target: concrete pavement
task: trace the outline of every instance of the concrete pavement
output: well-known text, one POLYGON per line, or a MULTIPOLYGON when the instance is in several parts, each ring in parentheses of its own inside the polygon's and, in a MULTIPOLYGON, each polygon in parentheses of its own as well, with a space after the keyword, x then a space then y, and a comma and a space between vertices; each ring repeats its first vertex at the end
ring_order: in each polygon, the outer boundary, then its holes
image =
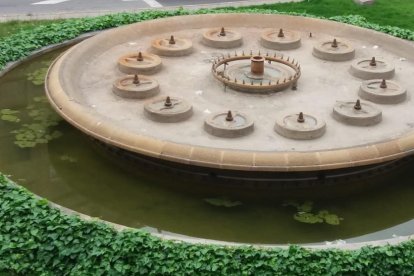
POLYGON ((256 1, 252 0, 239 1, 235 0, 87 0, 18 0, 0 0, 0 21, 4 21, 16 19, 44 19, 65 18, 91 16, 106 14, 116 12, 135 12, 150 9, 174 9, 180 6, 191 9, 204 7, 209 8, 224 6, 242 6, 280 2, 299 2, 302 0, 260 0, 256 1))

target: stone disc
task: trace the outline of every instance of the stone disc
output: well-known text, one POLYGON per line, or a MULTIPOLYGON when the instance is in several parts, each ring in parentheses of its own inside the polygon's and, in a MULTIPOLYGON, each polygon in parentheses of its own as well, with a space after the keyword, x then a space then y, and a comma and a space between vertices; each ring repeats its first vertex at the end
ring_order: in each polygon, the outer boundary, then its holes
POLYGON ((248 116, 244 114, 237 111, 231 111, 232 117, 232 121, 226 120, 229 112, 221 112, 215 113, 206 118, 204 124, 204 129, 209 133, 215 136, 229 138, 239 137, 247 135, 254 131, 254 123, 252 119, 248 116))
POLYGON ((159 86, 158 82, 148 77, 139 74, 139 83, 137 84, 134 83, 134 75, 129 75, 120 78, 115 81, 113 85, 113 92, 117 95, 125 98, 129 98, 142 99, 151 97, 157 95, 159 92, 159 86))
POLYGON ((183 38, 174 38, 175 42, 175 44, 170 44, 170 39, 166 38, 161 38, 163 39, 157 39, 152 42, 152 51, 157 54, 163 56, 183 56, 188 55, 192 53, 193 47, 191 40, 183 38))
POLYGON ((144 105, 144 112, 147 117, 154 121, 166 123, 173 123, 183 121, 188 119, 193 113, 191 104, 184 100, 180 98, 172 97, 170 98, 171 102, 171 106, 165 106, 166 98, 167 97, 163 97, 150 102, 144 105))
POLYGON ((220 27, 219 29, 211 29, 207 31, 203 34, 202 43, 207 46, 214 48, 223 48, 221 49, 230 48, 235 48, 241 46, 243 42, 242 37, 240 33, 232 29, 225 29, 225 35, 220 35, 221 31, 220 27))
POLYGON ((278 118, 275 123, 274 130, 279 134, 287 138, 299 140, 308 140, 315 139, 321 137, 325 133, 326 127, 325 121, 315 116, 307 114, 303 114, 303 122, 298 121, 299 114, 288 114, 278 118))
POLYGON ((382 112, 372 104, 365 102, 361 102, 361 110, 354 109, 355 103, 354 101, 337 101, 333 109, 333 117, 337 120, 341 122, 349 125, 362 126, 368 126, 378 124, 382 119, 382 112))
POLYGON ((296 49, 301 46, 301 38, 300 33, 295 31, 289 30, 283 30, 284 37, 277 36, 279 35, 280 30, 276 29, 270 29, 264 31, 261 35, 260 41, 262 46, 270 49, 279 50, 285 50, 296 49))
POLYGON ((323 60, 334 61, 343 61, 352 60, 355 56, 355 50, 353 46, 352 46, 350 42, 344 40, 338 39, 335 47, 333 47, 333 40, 326 40, 318 43, 314 46, 313 51, 313 55, 318 58, 323 60))
POLYGON ((407 97, 407 90, 397 83, 393 81, 386 81, 386 87, 381 87, 383 80, 381 79, 377 79, 375 80, 368 80, 363 82, 360 87, 359 92, 360 97, 366 100, 380 104, 396 104, 405 101, 407 97))
POLYGON ((155 73, 160 70, 162 66, 162 62, 160 57, 156 55, 148 53, 142 53, 143 60, 138 61, 138 53, 131 53, 118 58, 118 67, 121 72, 128 74, 151 74, 155 73))
POLYGON ((354 76, 365 80, 376 79, 389 79, 393 77, 395 73, 394 65, 387 61, 381 58, 376 58, 376 66, 369 65, 373 59, 369 58, 362 58, 354 61, 351 65, 350 69, 350 73, 354 76))

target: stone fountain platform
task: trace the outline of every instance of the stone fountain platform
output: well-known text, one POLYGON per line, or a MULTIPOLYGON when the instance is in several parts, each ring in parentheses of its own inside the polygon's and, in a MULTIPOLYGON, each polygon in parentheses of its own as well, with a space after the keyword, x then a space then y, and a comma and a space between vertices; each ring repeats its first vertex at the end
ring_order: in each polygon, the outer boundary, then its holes
POLYGON ((373 31, 339 23, 309 18, 277 15, 223 14, 177 17, 139 23, 107 31, 83 42, 72 48, 55 61, 48 73, 46 85, 49 100, 61 116, 80 130, 106 143, 143 155, 184 164, 220 169, 254 171, 311 171, 344 168, 380 163, 406 156, 414 152, 414 103, 409 91, 413 84, 412 74, 414 67, 414 47, 405 41, 373 31), (301 62, 302 74, 296 90, 285 90, 277 93, 261 95, 238 92, 225 87, 212 76, 211 67, 214 58, 230 53, 246 51, 281 53, 261 47, 260 34, 266 29, 280 27, 300 32, 302 39, 302 47, 281 52, 301 62), (352 61, 334 62, 320 60, 312 55, 313 46, 321 41, 335 38, 351 42, 356 50, 355 59, 375 56, 384 58, 394 64, 396 73, 392 79, 408 89, 407 100, 399 104, 387 105, 375 105, 382 110, 383 120, 379 125, 363 127, 347 125, 335 120, 331 113, 336 101, 356 101, 362 81, 348 73, 352 61), (177 123, 161 123, 150 120, 144 115, 144 105, 155 99, 140 100, 120 98, 111 91, 113 82, 124 75, 117 68, 118 58, 132 51, 150 51, 151 43, 154 39, 167 38, 172 35, 192 40, 194 50, 190 55, 179 57, 162 57, 163 67, 158 73, 151 75, 160 84, 160 97, 170 96, 184 98, 193 105, 193 116, 187 120, 177 123), (274 130, 275 120, 284 114, 301 112, 314 115, 326 121, 326 133, 318 139, 302 141, 289 139, 277 134, 274 130), (212 136, 203 129, 203 122, 211 113, 236 110, 248 115, 254 120, 254 131, 249 135, 230 139, 212 136), (202 44, 203 33, 212 28, 219 28, 223 26, 238 30, 243 35, 243 45, 234 49, 214 49, 202 44))

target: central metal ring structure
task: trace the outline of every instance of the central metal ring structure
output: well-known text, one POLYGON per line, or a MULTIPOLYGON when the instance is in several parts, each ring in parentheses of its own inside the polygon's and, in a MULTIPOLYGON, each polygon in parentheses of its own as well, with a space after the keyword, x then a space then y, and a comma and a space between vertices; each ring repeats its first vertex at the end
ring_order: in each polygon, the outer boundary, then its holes
POLYGON ((301 75, 301 69, 299 63, 293 59, 276 54, 276 53, 271 57, 268 52, 264 57, 259 52, 255 55, 252 51, 248 55, 243 52, 240 54, 236 53, 230 54, 226 57, 219 57, 213 61, 212 70, 214 77, 225 85, 235 90, 254 93, 269 93, 281 91, 291 87, 296 90, 297 82, 301 75), (247 78, 251 81, 246 81, 244 78, 230 77, 227 70, 231 64, 238 61, 250 61, 251 72, 246 74, 247 78), (268 66, 277 70, 282 69, 287 66, 294 73, 286 77, 270 77, 266 78, 264 77, 267 67, 264 63, 268 62, 268 66))

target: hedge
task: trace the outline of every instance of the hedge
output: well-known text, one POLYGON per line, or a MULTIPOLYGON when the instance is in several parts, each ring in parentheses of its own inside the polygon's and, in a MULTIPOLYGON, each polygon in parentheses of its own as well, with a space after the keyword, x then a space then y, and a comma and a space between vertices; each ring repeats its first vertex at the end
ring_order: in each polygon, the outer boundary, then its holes
MULTIPOLYGON (((414 241, 409 241, 395 246, 365 247, 358 250, 311 250, 296 246, 290 246, 286 249, 267 249, 248 246, 230 247, 214 245, 201 245, 163 240, 155 237, 141 230, 130 230, 118 231, 100 221, 85 221, 76 216, 68 215, 53 207, 45 199, 41 200, 0 173, 0 273, 27 275, 347 275, 351 274, 364 275, 412 275, 414 271, 414 241)), ((126 13, 81 19, 71 19, 61 23, 43 25, 28 31, 22 31, 0 40, 0 68, 4 68, 7 63, 26 57, 33 51, 42 47, 74 38, 83 33, 99 30, 145 20, 170 16, 214 12, 228 12, 224 9, 189 11, 181 9, 174 11, 152 11, 133 14, 126 13)), ((359 16, 348 16, 344 17, 333 17, 329 19, 382 31, 399 37, 414 40, 413 32, 393 27, 371 24, 359 16)), ((252 9, 248 12, 278 13, 272 10, 262 10, 252 9)))

